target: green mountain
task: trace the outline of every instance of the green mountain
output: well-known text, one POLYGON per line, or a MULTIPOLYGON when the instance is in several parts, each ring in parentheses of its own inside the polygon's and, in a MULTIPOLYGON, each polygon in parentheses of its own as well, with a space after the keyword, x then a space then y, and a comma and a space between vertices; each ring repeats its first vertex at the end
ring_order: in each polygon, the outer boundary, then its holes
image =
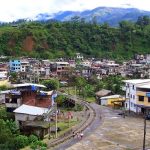
POLYGON ((131 58, 135 53, 150 53, 150 19, 145 16, 143 17, 139 17, 137 22, 135 23, 124 21, 121 22, 119 28, 111 27, 107 24, 98 25, 94 22, 88 23, 81 19, 74 17, 73 21, 65 22, 50 21, 48 22, 28 22, 12 25, 7 24, 0 27, 0 55, 19 56, 26 55, 34 57, 45 58, 68 57, 74 57, 76 52, 79 52, 87 56, 96 57, 100 57, 111 58, 119 60, 131 58))

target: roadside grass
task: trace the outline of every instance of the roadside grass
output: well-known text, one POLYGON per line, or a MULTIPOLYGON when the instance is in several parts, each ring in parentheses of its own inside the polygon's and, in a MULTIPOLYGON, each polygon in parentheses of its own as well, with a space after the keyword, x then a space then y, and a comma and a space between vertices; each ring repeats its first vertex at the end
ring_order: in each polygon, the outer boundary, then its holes
POLYGON ((96 102, 96 101, 95 97, 87 97, 86 100, 87 102, 92 103, 96 102))

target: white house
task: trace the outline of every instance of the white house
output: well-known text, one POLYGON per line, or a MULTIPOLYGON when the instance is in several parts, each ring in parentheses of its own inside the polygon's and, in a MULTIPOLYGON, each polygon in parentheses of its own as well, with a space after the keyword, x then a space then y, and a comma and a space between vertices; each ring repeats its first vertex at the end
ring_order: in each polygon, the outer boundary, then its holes
POLYGON ((32 106, 23 104, 24 105, 22 105, 13 111, 15 114, 15 118, 16 124, 21 125, 23 122, 28 121, 33 121, 37 116, 41 116, 48 112, 48 109, 46 108, 32 106))

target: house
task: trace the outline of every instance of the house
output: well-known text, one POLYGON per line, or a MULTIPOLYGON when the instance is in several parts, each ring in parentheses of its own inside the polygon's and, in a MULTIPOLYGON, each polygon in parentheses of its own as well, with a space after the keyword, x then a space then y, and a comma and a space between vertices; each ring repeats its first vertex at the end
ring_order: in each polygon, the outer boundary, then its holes
POLYGON ((10 72, 20 72, 21 70, 21 61, 19 60, 10 60, 9 62, 10 72))
POLYGON ((97 103, 101 105, 101 97, 107 96, 112 94, 113 93, 109 90, 103 89, 95 93, 96 97, 97 103))
POLYGON ((30 65, 28 60, 21 60, 21 64, 20 67, 21 65, 20 71, 23 72, 29 72, 29 69, 30 65))
POLYGON ((68 73, 70 66, 68 62, 53 62, 52 64, 51 62, 51 66, 50 69, 51 67, 51 72, 57 74, 57 75, 61 75, 68 74, 68 73))
POLYGON ((126 89, 125 92, 126 90, 126 99, 125 106, 126 110, 132 111, 136 113, 139 112, 143 112, 142 106, 147 106, 145 107, 149 106, 148 97, 149 97, 148 93, 150 90, 150 79, 134 79, 132 80, 124 80, 126 89))
POLYGON ((47 108, 51 105, 51 97, 52 91, 48 92, 42 91, 42 88, 46 88, 45 87, 44 85, 29 83, 25 83, 23 84, 13 84, 12 86, 12 90, 11 90, 6 94, 5 99, 5 104, 8 112, 12 112, 17 108, 24 104, 32 106, 42 107, 47 108))
POLYGON ((116 105, 120 106, 121 107, 122 107, 125 101, 125 98, 120 95, 112 95, 103 97, 100 98, 101 102, 101 105, 113 106, 114 107, 116 105))
POLYGON ((34 134, 38 136, 38 137, 42 139, 48 132, 49 128, 49 122, 45 120, 44 115, 49 112, 49 109, 47 108, 33 106, 22 104, 24 105, 22 105, 18 108, 13 111, 15 114, 15 119, 16 123, 25 134, 34 134))
POLYGON ((76 59, 81 60, 83 60, 83 55, 79 54, 81 53, 76 53, 76 59))
POLYGON ((20 123, 21 125, 21 122, 29 121, 33 121, 37 116, 43 116, 45 112, 46 113, 48 110, 48 108, 47 108, 32 106, 24 104, 22 105, 13 111, 15 114, 15 120, 18 125, 20 123))

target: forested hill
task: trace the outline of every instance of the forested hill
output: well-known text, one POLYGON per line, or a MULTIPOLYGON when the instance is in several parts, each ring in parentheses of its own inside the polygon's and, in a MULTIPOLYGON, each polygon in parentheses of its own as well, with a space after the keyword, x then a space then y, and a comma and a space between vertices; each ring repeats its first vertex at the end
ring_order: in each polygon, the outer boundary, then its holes
POLYGON ((120 22, 119 28, 112 28, 107 24, 99 25, 94 22, 92 23, 87 23, 82 20, 75 18, 70 22, 60 22, 52 21, 43 23, 39 22, 29 22, 23 23, 16 25, 5 25, 0 27, 0 54, 3 55, 16 56, 27 55, 35 57, 45 58, 64 57, 73 57, 77 51, 85 55, 97 57, 102 57, 119 59, 127 59, 132 57, 136 53, 150 53, 150 19, 145 16, 143 17, 139 17, 136 23, 129 22, 125 21, 120 22))

